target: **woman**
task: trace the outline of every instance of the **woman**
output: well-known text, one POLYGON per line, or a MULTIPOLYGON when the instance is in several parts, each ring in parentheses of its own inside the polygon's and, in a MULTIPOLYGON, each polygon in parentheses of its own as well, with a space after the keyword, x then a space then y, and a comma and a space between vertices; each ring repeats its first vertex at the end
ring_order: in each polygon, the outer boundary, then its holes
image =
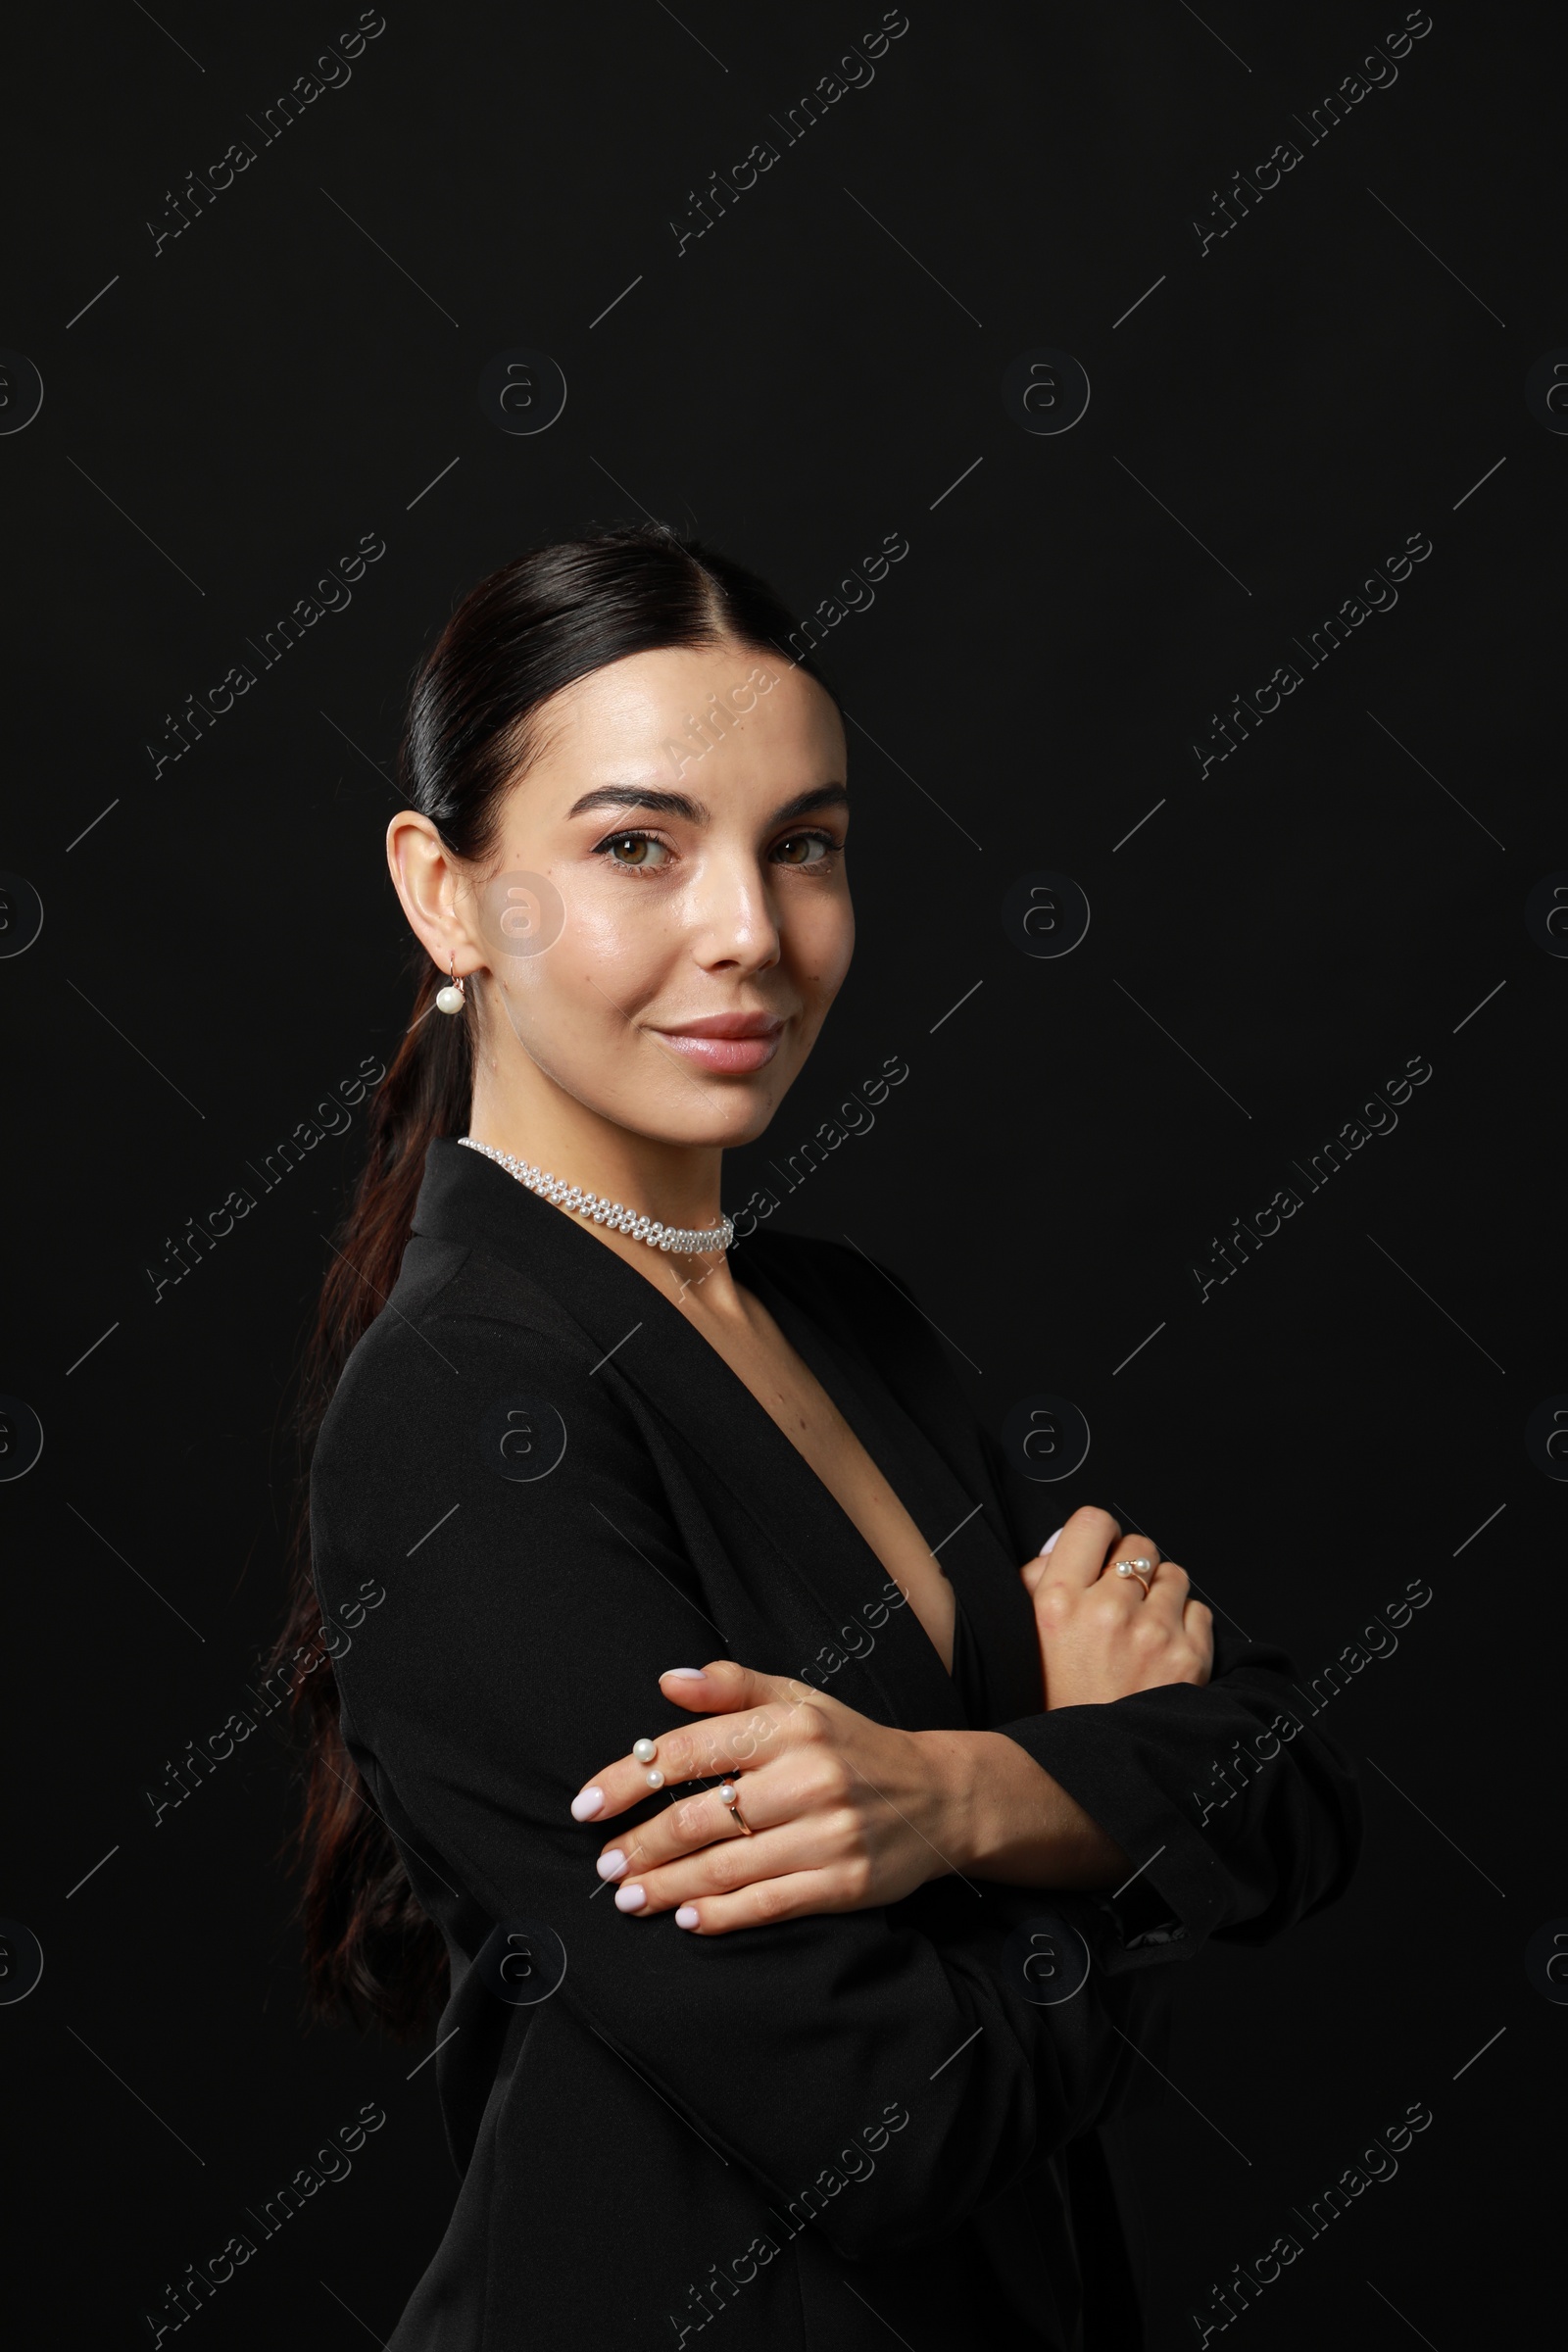
POLYGON ((312 1467, 311 1551, 282 1653, 337 1648, 342 1664, 300 1679, 312 1722, 307 1944, 318 1998, 409 2031, 438 2015, 437 2084, 461 2185, 449 2229, 393 2336, 394 2352, 726 2341, 750 2347, 1114 2346, 1143 2340, 1119 2112, 1158 2042, 1160 1971, 1212 1935, 1258 1942, 1340 1892, 1358 1838, 1348 1767, 1298 1716, 1282 1657, 1220 1641, 1179 1567, 1089 1506, 1040 1545, 1039 1497, 975 1423, 933 1331, 891 1272, 847 1247, 760 1232, 737 1242, 719 1207, 723 1151, 760 1136, 808 1054, 851 961, 845 743, 836 704, 811 663, 782 657, 789 617, 761 583, 704 548, 651 528, 544 548, 486 579, 451 619, 414 688, 388 861, 424 968, 412 1026, 378 1097, 372 1153, 327 1281, 313 1395, 326 1409, 312 1467))

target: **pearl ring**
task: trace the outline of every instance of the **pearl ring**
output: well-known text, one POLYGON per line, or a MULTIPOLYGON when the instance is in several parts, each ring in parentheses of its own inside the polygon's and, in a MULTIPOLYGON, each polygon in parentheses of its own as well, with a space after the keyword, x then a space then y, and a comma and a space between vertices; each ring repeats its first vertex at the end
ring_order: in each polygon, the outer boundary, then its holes
MULTIPOLYGON (((632 1756, 640 1763, 652 1767, 657 1754, 657 1742, 645 1737, 634 1740, 632 1747, 632 1756)), ((645 1775, 647 1786, 656 1790, 664 1785, 664 1776, 661 1770, 654 1768, 648 1770, 645 1775)))
POLYGON ((722 1802, 726 1805, 744 1833, 749 1837, 755 1834, 745 1819, 740 1806, 738 1790, 732 1783, 726 1782, 721 1784, 718 1792, 722 1802))
POLYGON ((1146 1558, 1130 1558, 1116 1562, 1116 1574, 1121 1577, 1137 1576, 1143 1585, 1146 1594, 1153 1579, 1156 1563, 1146 1558))

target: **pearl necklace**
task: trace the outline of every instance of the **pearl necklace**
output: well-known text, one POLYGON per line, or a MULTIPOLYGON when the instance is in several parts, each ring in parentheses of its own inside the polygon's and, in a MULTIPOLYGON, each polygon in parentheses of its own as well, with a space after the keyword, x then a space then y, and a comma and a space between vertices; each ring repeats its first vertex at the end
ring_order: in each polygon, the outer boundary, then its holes
POLYGON ((673 1228, 557 1178, 524 1161, 465 1136, 458 1141, 495 1162, 530 1191, 560 1206, 664 1250, 691 1254, 727 1250, 734 1239, 733 1220, 724 1215, 717 1227, 706 1230, 673 1228))

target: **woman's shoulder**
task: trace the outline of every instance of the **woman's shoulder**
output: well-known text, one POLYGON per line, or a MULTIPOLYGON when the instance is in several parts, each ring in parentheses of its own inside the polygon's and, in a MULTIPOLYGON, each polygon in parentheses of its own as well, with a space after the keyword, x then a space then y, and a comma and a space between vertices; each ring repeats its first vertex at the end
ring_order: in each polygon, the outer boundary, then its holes
POLYGON ((591 1339, 543 1289, 516 1269, 469 1246, 416 1237, 407 1247, 397 1282, 348 1358, 322 1422, 314 1456, 318 1471, 368 1452, 384 1455, 388 1446, 418 1452, 439 1440, 455 1417, 465 1420, 474 1396, 534 1387, 548 1392, 569 1378, 579 1388, 597 1353, 591 1339))

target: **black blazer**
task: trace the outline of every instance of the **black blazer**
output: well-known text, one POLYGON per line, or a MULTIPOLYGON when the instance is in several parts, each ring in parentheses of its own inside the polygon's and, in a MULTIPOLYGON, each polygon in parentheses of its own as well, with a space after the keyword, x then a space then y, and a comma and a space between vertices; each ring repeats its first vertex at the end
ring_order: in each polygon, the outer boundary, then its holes
POLYGON ((435 2072, 459 2189, 450 2225, 393 2337, 393 2352, 510 2352, 528 2343, 642 2349, 694 2343, 831 2352, 977 2345, 1083 2352, 1139 2343, 1137 2232, 1116 2120, 1159 2040, 1170 1965, 1213 1936, 1262 1941, 1342 1890, 1359 1838, 1349 1767, 1308 1721, 1280 1653, 1219 1640, 1212 1682, 1043 1714, 1036 1632, 1017 1569, 1051 1530, 1053 1492, 1015 1478, 971 1412, 930 1327, 887 1273, 840 1245, 763 1233, 735 1247, 733 1264, 815 1372, 942 1558, 959 1599, 961 1646, 952 1678, 871 1549, 774 1422, 673 1304, 585 1229, 449 1139, 432 1144, 400 1281, 343 1373, 313 1464, 313 1541, 322 1609, 359 1624, 337 1665, 347 1741, 452 1957, 435 2072), (687 1718, 661 1699, 658 1672, 718 1655, 815 1681, 871 1717, 909 1728, 998 1728, 1020 1742, 1141 1862, 1156 1854, 1119 1902, 942 1879, 892 1908, 807 1919, 710 1940, 617 1913, 593 1865, 606 1831, 570 1820, 568 1802, 593 1770, 687 1718), (1212 1765, 1250 1754, 1227 1804, 1212 1765), (387 1592, 372 1612, 352 1605, 368 1581, 387 1592))

